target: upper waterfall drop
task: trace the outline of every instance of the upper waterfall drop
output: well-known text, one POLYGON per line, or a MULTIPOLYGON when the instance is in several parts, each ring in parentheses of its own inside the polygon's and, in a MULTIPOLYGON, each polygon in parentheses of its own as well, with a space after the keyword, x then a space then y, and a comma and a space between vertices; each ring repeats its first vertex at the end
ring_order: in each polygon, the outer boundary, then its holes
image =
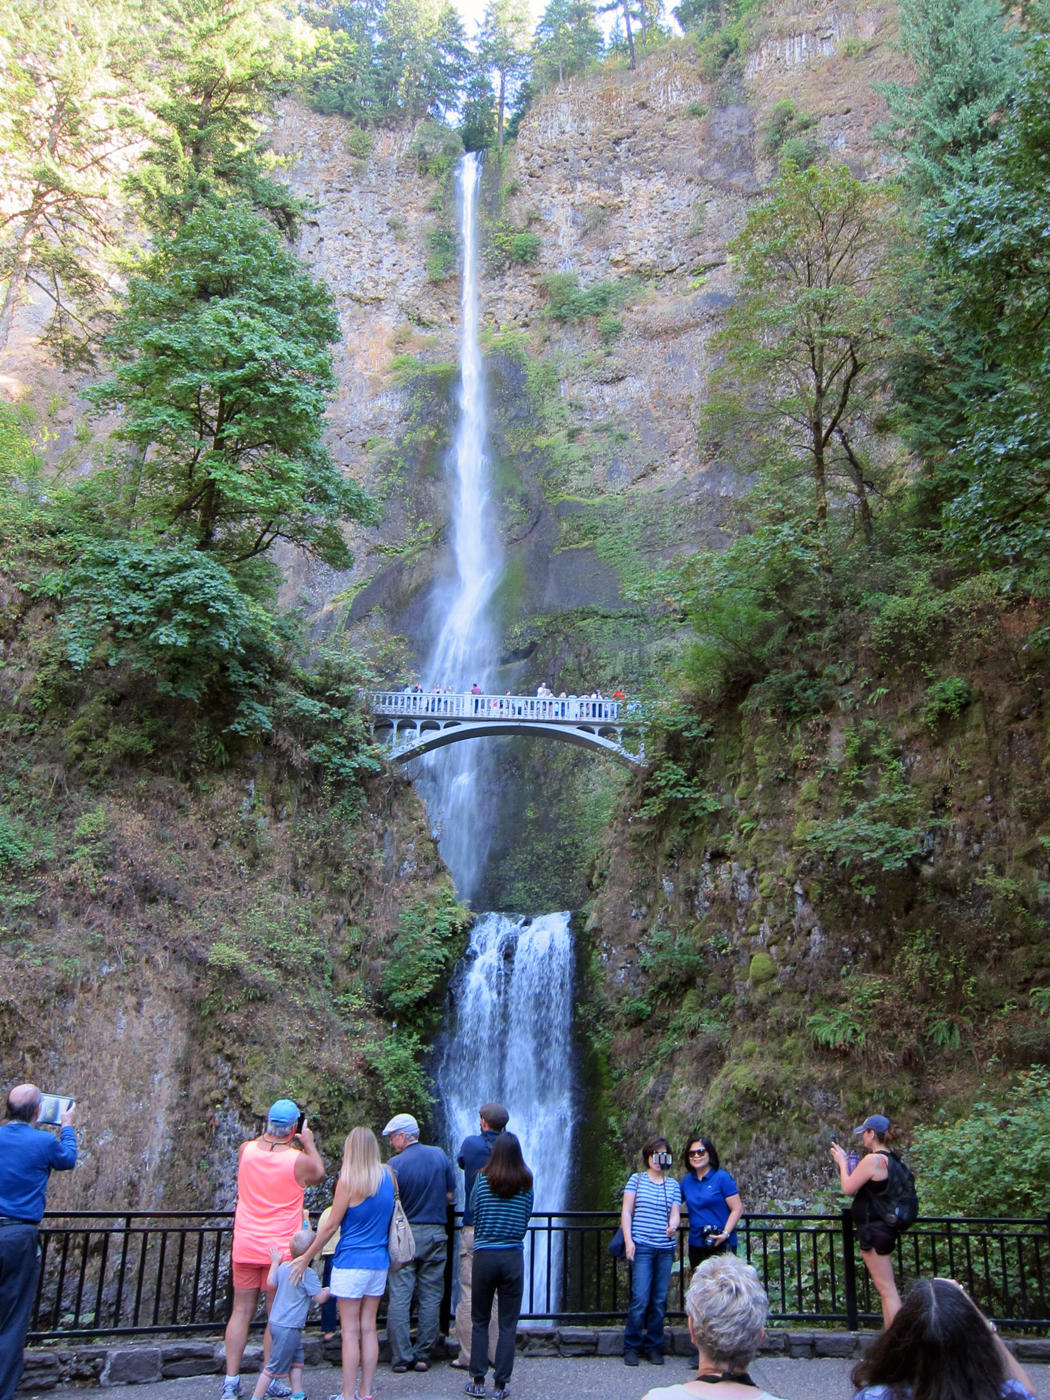
POLYGON ((502 571, 501 550, 490 507, 489 488, 490 463, 486 454, 487 423, 482 359, 478 336, 479 322, 477 204, 483 166, 477 152, 465 153, 457 169, 463 267, 461 303, 462 321, 457 429, 451 457, 455 478, 452 531, 456 578, 440 631, 426 670, 426 688, 449 684, 466 691, 474 681, 483 686, 497 658, 489 608, 502 571))
MULTIPOLYGON (((455 481, 452 496, 452 542, 456 576, 449 587, 437 589, 432 605, 443 619, 425 673, 425 688, 452 686, 467 691, 475 681, 484 689, 498 659, 490 608, 502 571, 502 552, 491 510, 489 487, 490 465, 486 452, 487 425, 483 365, 478 337, 479 313, 477 205, 483 167, 479 153, 467 152, 457 168, 461 244, 463 249, 461 367, 456 435, 447 463, 455 481)), ((443 855, 464 901, 473 897, 489 852, 491 824, 478 817, 490 758, 477 743, 465 743, 422 759, 419 781, 443 855)))

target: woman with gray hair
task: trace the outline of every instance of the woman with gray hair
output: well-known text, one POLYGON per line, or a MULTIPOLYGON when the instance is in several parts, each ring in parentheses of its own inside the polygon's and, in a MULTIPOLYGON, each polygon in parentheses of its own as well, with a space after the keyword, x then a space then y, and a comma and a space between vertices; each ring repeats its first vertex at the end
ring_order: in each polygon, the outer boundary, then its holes
POLYGON ((702 1262, 695 1271, 686 1300, 690 1336, 699 1353, 698 1379, 684 1384, 650 1390, 645 1400, 684 1400, 701 1396, 708 1400, 776 1400, 753 1381, 747 1372, 764 1335, 769 1300, 754 1268, 732 1255, 716 1255, 702 1262))

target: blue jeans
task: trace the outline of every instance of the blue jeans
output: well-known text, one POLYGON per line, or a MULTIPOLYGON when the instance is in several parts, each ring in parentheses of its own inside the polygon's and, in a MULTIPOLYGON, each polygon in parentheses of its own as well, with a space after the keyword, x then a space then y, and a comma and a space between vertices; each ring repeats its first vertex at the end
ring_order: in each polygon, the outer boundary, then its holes
POLYGON ((673 1248, 659 1248, 637 1242, 631 1273, 631 1299, 624 1336, 624 1352, 662 1352, 666 1303, 670 1282, 674 1252, 673 1248))

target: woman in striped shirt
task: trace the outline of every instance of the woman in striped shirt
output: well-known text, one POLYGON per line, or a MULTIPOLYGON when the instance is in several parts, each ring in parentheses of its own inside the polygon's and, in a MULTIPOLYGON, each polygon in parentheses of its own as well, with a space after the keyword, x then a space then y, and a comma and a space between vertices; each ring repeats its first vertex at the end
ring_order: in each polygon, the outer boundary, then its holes
POLYGON ((524 1280, 523 1241, 533 1209, 533 1176, 523 1160, 518 1137, 505 1131, 495 1138, 488 1161, 475 1178, 471 1198, 474 1221, 474 1244, 471 1311, 472 1337, 470 1365, 472 1380, 463 1387, 467 1396, 484 1397, 488 1362, 488 1331, 494 1296, 498 1292, 498 1335, 494 1371, 495 1389, 491 1400, 506 1400, 513 1365, 524 1280))
POLYGON ((682 1198, 679 1183, 664 1171, 673 1161, 667 1139, 655 1136, 644 1144, 641 1154, 647 1170, 633 1174, 625 1188, 621 1216, 626 1255, 631 1264, 631 1297, 624 1337, 624 1361, 628 1366, 637 1366, 640 1351, 646 1353, 651 1364, 663 1365, 664 1320, 682 1198))

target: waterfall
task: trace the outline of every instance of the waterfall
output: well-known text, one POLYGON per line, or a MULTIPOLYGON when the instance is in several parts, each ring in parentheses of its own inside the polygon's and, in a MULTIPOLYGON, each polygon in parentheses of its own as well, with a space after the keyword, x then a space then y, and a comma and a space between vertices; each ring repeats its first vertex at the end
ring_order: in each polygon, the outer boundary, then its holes
MULTIPOLYGON (((511 1114, 508 1128, 520 1138, 524 1156, 534 1175, 534 1205, 537 1210, 559 1210, 565 1208, 570 1172, 570 1152, 574 1113, 573 1055, 571 1042, 573 950, 568 911, 529 918, 492 913, 481 916, 473 927, 469 948, 452 984, 452 1021, 436 1077, 444 1111, 448 1149, 454 1160, 464 1136, 478 1132, 478 1108, 485 1101, 501 1101, 511 1114)), ((545 1240, 537 1235, 536 1259, 526 1261, 526 1294, 522 1311, 529 1311, 528 1284, 531 1269, 534 1284, 533 1311, 545 1311, 547 1277, 553 1290, 560 1274, 560 1240, 547 1260, 545 1240)), ((558 1306, 552 1290, 550 1306, 558 1306)))
MULTIPOLYGON (((463 249, 461 368, 457 430, 448 463, 454 477, 452 536, 455 576, 451 586, 436 589, 433 609, 443 620, 424 677, 424 689, 450 685, 464 692, 476 681, 484 691, 497 660, 490 605, 502 572, 502 551, 490 508, 489 489, 490 464, 486 454, 486 412, 482 360, 478 337, 479 314, 477 226, 476 211, 482 167, 478 153, 464 155, 457 170, 461 244, 463 249)), ((423 761, 419 782, 447 864, 454 876, 461 899, 472 898, 488 854, 490 825, 479 811, 486 784, 486 751, 484 741, 467 741, 436 752, 423 761)))
MULTIPOLYGON (((567 912, 528 917, 489 913, 478 916, 466 956, 453 977, 448 1016, 435 1058, 448 1147, 454 1160, 464 1137, 479 1131, 478 1108, 489 1099, 504 1102, 535 1178, 535 1209, 556 1211, 566 1208, 573 1120, 572 997, 573 948, 567 912)), ((462 693, 475 683, 488 690, 498 664, 497 637, 492 615, 493 597, 502 573, 502 552, 491 508, 483 366, 478 337, 479 320, 477 206, 482 167, 478 154, 467 153, 456 171, 463 255, 461 371, 455 439, 446 463, 452 480, 452 553, 455 569, 451 581, 435 589, 432 614, 442 620, 424 674, 424 689, 451 685, 462 693)), ((468 901, 476 890, 490 850, 491 739, 453 744, 421 759, 416 777, 460 897, 468 901)), ((559 1304, 551 1289, 560 1276, 560 1243, 548 1250, 543 1238, 526 1264, 533 1283, 532 1309, 527 1286, 524 1310, 543 1312, 559 1304)))

